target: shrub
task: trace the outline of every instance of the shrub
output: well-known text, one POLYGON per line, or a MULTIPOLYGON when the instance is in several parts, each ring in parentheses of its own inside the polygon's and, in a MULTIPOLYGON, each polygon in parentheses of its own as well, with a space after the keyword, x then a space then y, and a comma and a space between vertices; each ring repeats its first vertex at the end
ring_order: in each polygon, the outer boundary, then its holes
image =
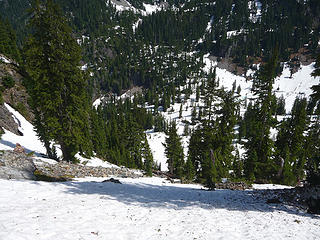
POLYGON ((13 87, 15 84, 15 82, 13 78, 11 77, 13 76, 6 75, 8 76, 4 76, 2 79, 2 83, 4 87, 8 89, 13 87))

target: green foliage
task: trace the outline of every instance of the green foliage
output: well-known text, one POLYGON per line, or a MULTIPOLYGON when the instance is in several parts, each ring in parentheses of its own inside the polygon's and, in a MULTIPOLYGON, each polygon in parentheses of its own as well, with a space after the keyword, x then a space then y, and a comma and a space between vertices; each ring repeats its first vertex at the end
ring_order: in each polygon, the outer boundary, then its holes
MULTIPOLYGON (((3 21, 3 20, 0 16, 0 53, 15 60, 19 62, 20 60, 20 54, 16 44, 16 37, 15 33, 10 24, 8 21, 3 21)), ((0 4, 1 6, 1 2, 0 4)))
POLYGON ((150 114, 147 110, 138 106, 136 101, 131 101, 128 99, 123 100, 109 102, 105 105, 91 110, 90 125, 90 130, 94 151, 100 157, 107 160, 112 163, 132 168, 137 168, 145 170, 148 176, 152 176, 152 170, 154 165, 153 158, 144 130, 149 128, 148 124, 145 126, 145 121, 141 121, 141 119, 148 119, 150 114))
POLYGON ((286 114, 285 105, 285 100, 283 96, 283 95, 279 98, 277 98, 277 102, 276 113, 278 115, 284 115, 286 114))
POLYGON ((243 166, 243 162, 241 158, 240 157, 239 151, 240 150, 236 149, 236 154, 233 161, 233 167, 232 165, 233 173, 233 178, 236 179, 242 179, 243 177, 243 170, 244 172, 243 166))
POLYGON ((307 180, 310 184, 315 185, 320 185, 320 131, 320 119, 319 115, 320 111, 318 111, 316 116, 313 120, 309 129, 308 134, 306 140, 305 148, 307 165, 306 167, 307 173, 307 180))
POLYGON ((250 122, 246 128, 246 135, 248 140, 245 144, 246 149, 245 172, 247 178, 251 180, 257 179, 259 181, 270 181, 274 176, 276 170, 276 166, 274 160, 273 146, 274 144, 270 137, 270 128, 274 126, 274 122, 272 106, 273 98, 272 88, 276 74, 276 70, 278 62, 278 55, 276 50, 273 55, 267 63, 263 66, 261 68, 253 82, 253 92, 256 97, 256 101, 255 104, 245 118, 249 118, 250 122))
POLYGON ((33 30, 33 34, 28 40, 25 46, 24 54, 26 71, 29 75, 28 92, 31 98, 31 106, 35 114, 35 127, 40 138, 44 143, 47 149, 48 155, 52 155, 52 150, 49 142, 53 140, 60 144, 64 160, 69 161, 76 161, 74 156, 78 151, 88 156, 92 153, 91 143, 88 139, 88 105, 86 89, 86 80, 83 73, 79 68, 81 57, 81 48, 72 36, 72 32, 58 5, 55 4, 52 0, 49 0, 42 6, 38 0, 32 7, 33 18, 29 21, 33 30))
POLYGON ((229 170, 231 170, 234 156, 232 154, 233 149, 232 142, 234 135, 234 127, 237 121, 236 113, 238 104, 236 97, 232 91, 228 92, 223 89, 217 89, 213 81, 212 84, 207 86, 206 95, 207 102, 205 108, 205 114, 200 126, 192 133, 189 146, 189 159, 192 163, 196 172, 195 171, 196 180, 204 184, 210 189, 214 188, 216 182, 220 182, 221 178, 229 177, 229 170), (213 104, 214 100, 220 103, 218 104, 213 104))
MULTIPOLYGON (((311 95, 313 99, 314 102, 316 102, 320 101, 320 84, 312 86, 313 94, 311 95)), ((320 77, 320 53, 317 58, 315 66, 315 70, 313 71, 312 76, 316 77, 320 77)))
POLYGON ((168 130, 168 137, 166 138, 164 146, 165 146, 165 154, 166 154, 169 173, 176 176, 180 178, 184 175, 183 171, 185 162, 184 163, 184 158, 183 147, 181 142, 181 138, 178 136, 175 122, 172 122, 168 130))
POLYGON ((9 89, 12 88, 15 84, 15 82, 12 76, 8 75, 3 77, 2 78, 2 84, 5 88, 9 89))
POLYGON ((30 113, 26 106, 21 102, 18 102, 14 107, 18 112, 28 120, 30 119, 30 113))
POLYGON ((297 98, 292 109, 290 118, 286 119, 281 123, 279 127, 279 131, 276 142, 277 154, 278 161, 281 163, 283 169, 279 173, 279 179, 281 183, 289 185, 293 185, 297 184, 300 180, 304 179, 304 169, 306 161, 306 149, 305 151, 306 138, 304 133, 307 128, 308 123, 307 118, 306 111, 307 103, 306 99, 302 98, 297 98))

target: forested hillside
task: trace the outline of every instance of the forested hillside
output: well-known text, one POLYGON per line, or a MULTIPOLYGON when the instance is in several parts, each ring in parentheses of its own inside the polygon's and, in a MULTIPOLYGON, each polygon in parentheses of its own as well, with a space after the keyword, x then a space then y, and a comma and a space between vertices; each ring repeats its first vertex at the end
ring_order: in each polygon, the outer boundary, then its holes
POLYGON ((143 169, 149 173, 160 167, 154 162, 146 132, 165 133, 164 147, 169 173, 186 181, 198 181, 212 188, 224 178, 262 182, 275 182, 293 185, 307 178, 312 183, 319 182, 320 163, 319 114, 319 84, 315 84, 313 96, 299 92, 291 110, 287 111, 285 97, 279 96, 280 88, 276 89, 275 82, 285 69, 290 69, 290 79, 305 66, 317 62, 311 66, 314 77, 319 76, 320 4, 318 0, 295 1, 265 0, 209 0, 131 1, 73 0, 69 1, 55 0, 40 1, 16 0, 0 1, 0 53, 16 61, 24 77, 24 85, 30 96, 30 104, 35 114, 34 125, 51 158, 58 158, 57 150, 61 149, 64 161, 77 161, 74 157, 77 152, 89 157, 95 155, 116 164, 143 169), (220 80, 220 69, 226 69, 245 80, 246 89, 241 89, 240 83, 232 80, 220 80), (175 106, 179 106, 178 117, 167 117, 176 111, 175 106), (91 105, 97 99, 100 104, 91 105))

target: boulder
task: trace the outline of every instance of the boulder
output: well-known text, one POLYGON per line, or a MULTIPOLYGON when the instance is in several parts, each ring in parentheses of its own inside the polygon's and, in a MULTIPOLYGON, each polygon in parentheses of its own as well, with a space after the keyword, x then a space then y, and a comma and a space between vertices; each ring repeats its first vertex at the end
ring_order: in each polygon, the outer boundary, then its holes
POLYGON ((22 179, 35 180, 34 172, 36 168, 33 162, 32 158, 28 157, 24 154, 11 151, 0 151, 0 178, 3 179, 22 179))

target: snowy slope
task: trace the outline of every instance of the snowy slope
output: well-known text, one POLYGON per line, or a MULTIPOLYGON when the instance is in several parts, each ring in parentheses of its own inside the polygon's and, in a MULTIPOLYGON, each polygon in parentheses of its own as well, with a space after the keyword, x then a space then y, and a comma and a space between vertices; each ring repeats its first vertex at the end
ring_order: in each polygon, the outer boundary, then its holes
POLYGON ((41 154, 39 153, 45 154, 46 152, 45 148, 41 142, 38 138, 33 128, 33 125, 26 120, 22 115, 7 104, 5 102, 5 106, 12 114, 14 119, 17 123, 19 126, 19 131, 23 133, 23 136, 20 136, 16 135, 5 129, 4 128, 5 133, 2 136, 0 142, 0 150, 13 150, 15 146, 16 143, 18 143, 24 147, 27 153, 28 152, 34 151, 36 153, 41 154))
POLYGON ((100 239, 105 240, 136 240, 158 240, 163 239, 187 240, 199 239, 203 240, 220 239, 271 239, 295 239, 299 240, 320 238, 320 217, 309 215, 290 207, 273 204, 266 204, 265 199, 255 199, 252 191, 233 191, 229 190, 203 191, 196 185, 189 185, 171 184, 159 178, 141 178, 139 179, 119 179, 124 184, 102 183, 102 179, 90 179, 61 183, 0 180, 0 239, 7 240, 52 240, 56 239, 73 240, 77 239, 86 240, 100 239))
MULTIPOLYGON (((296 97, 302 95, 308 98, 312 92, 311 87, 315 85, 319 84, 320 79, 319 77, 315 78, 310 75, 314 70, 314 66, 315 62, 310 64, 305 66, 302 65, 298 71, 290 77, 290 71, 289 66, 285 64, 282 74, 276 78, 273 87, 277 97, 284 96, 286 103, 286 110, 288 114, 291 110, 296 97)), ((216 74, 220 81, 220 86, 224 86, 226 89, 231 90, 233 82, 236 82, 236 86, 240 85, 241 89, 241 95, 243 100, 246 97, 251 98, 252 96, 251 90, 252 86, 252 81, 248 81, 245 76, 238 76, 226 70, 216 67, 216 74)), ((205 55, 204 60, 205 65, 204 70, 208 73, 211 67, 215 67, 217 63, 209 59, 209 55, 205 55)), ((247 73, 247 77, 253 76, 254 72, 250 70, 247 73)))
MULTIPOLYGON (((297 73, 293 74, 290 79, 290 69, 286 64, 281 76, 276 78, 273 87, 277 97, 283 95, 286 102, 286 112, 288 113, 291 111, 294 101, 297 96, 301 96, 309 97, 312 92, 311 86, 319 84, 320 77, 316 78, 310 76, 314 69, 314 63, 306 66, 301 66, 297 73)), ((224 69, 217 67, 217 62, 212 61, 207 53, 203 60, 205 65, 203 70, 208 73, 212 67, 216 67, 216 78, 219 79, 220 87, 224 87, 230 91, 234 82, 236 82, 236 87, 241 86, 241 99, 244 100, 245 98, 249 99, 253 97, 251 90, 252 86, 252 81, 248 81, 248 77, 253 76, 254 72, 251 70, 247 72, 246 77, 236 75, 224 69)), ((161 112, 167 121, 176 121, 179 135, 181 136, 184 148, 185 156, 187 156, 189 137, 182 136, 185 124, 184 125, 183 120, 191 121, 191 112, 194 105, 201 104, 195 102, 195 92, 190 97, 182 103, 183 109, 182 118, 179 119, 180 102, 170 106, 169 110, 166 112, 161 112)), ((149 144, 153 152, 154 159, 157 163, 161 163, 161 168, 165 170, 168 169, 162 166, 166 163, 166 157, 164 151, 163 143, 165 143, 165 133, 157 133, 147 132, 149 144)), ((245 111, 242 107, 242 113, 245 111)), ((242 152, 243 152, 243 149, 238 149, 242 152)))
POLYGON ((143 3, 144 10, 138 9, 131 5, 128 1, 124 0, 111 0, 111 4, 115 7, 118 12, 129 11, 131 11, 135 13, 140 14, 144 16, 150 15, 155 12, 159 11, 162 9, 161 6, 149 4, 143 3))
MULTIPOLYGON (((41 157, 41 155, 46 155, 46 150, 42 143, 39 139, 34 129, 32 124, 25 119, 21 114, 12 108, 12 107, 5 103, 5 107, 11 112, 14 119, 19 126, 19 130, 24 136, 19 136, 5 129, 4 130, 5 133, 1 136, 0 143, 0 150, 13 150, 17 142, 25 149, 26 153, 34 152, 35 156, 35 161, 39 162, 43 161, 55 165, 56 161, 49 159, 41 157)), ((114 168, 119 168, 118 166, 114 165, 93 156, 91 159, 84 158, 78 154, 75 156, 79 159, 80 163, 84 164, 87 166, 91 166, 95 167, 99 166, 109 168, 113 167, 114 168)), ((62 155, 58 145, 57 148, 57 153, 58 157, 62 155)))

